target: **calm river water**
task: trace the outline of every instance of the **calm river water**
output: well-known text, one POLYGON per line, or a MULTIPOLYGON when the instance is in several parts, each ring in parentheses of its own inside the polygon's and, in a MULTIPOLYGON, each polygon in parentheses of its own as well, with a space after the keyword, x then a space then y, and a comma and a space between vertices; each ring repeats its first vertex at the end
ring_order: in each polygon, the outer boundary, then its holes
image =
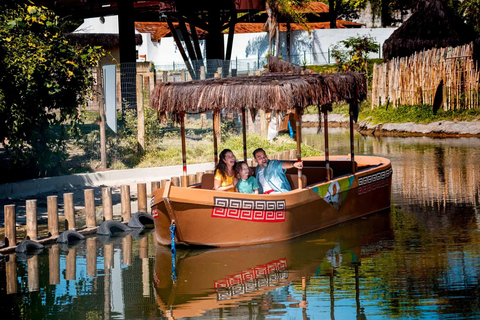
MULTIPOLYGON (((173 274, 171 254, 167 248, 156 246, 151 233, 112 239, 90 238, 75 247, 53 245, 34 257, 9 256, 8 261, 0 261, 0 315, 6 319, 173 319, 187 318, 226 319, 480 319, 480 313, 480 138, 457 138, 437 139, 422 137, 366 137, 356 134, 355 141, 356 154, 373 154, 391 158, 393 170, 391 210, 375 214, 287 242, 251 247, 203 250, 178 250, 173 274)), ((349 154, 348 131, 330 129, 330 154, 349 154)), ((303 139, 307 144, 323 150, 323 136, 317 136, 315 130, 304 132, 303 139)))

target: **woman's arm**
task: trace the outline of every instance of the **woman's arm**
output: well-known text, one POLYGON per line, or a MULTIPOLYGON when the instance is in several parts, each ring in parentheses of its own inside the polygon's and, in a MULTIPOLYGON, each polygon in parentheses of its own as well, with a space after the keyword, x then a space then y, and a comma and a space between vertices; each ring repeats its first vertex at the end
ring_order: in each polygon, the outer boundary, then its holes
POLYGON ((214 179, 214 190, 221 191, 225 191, 230 189, 234 187, 234 184, 232 184, 228 186, 221 187, 221 180, 215 179, 214 179))

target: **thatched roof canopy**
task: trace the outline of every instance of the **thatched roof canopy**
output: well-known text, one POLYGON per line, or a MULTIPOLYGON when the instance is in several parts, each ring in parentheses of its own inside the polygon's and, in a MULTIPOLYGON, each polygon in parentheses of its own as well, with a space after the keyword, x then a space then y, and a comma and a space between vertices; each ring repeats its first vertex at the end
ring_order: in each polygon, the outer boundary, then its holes
POLYGON ((287 73, 269 73, 259 76, 244 76, 175 83, 161 83, 156 85, 151 96, 150 106, 162 114, 166 112, 174 113, 185 112, 205 112, 215 109, 233 111, 239 111, 243 108, 258 110, 262 109, 268 111, 287 111, 294 107, 304 108, 313 105, 325 105, 340 101, 346 101, 357 103, 365 99, 367 90, 365 77, 361 74, 348 72, 335 74, 310 74, 306 75, 287 73))
POLYGON ((456 16, 450 8, 441 0, 427 0, 420 3, 417 11, 394 32, 385 42, 383 46, 383 56, 385 61, 397 57, 409 56, 416 52, 437 47, 459 46, 470 42, 475 39, 475 35, 474 31, 456 16))

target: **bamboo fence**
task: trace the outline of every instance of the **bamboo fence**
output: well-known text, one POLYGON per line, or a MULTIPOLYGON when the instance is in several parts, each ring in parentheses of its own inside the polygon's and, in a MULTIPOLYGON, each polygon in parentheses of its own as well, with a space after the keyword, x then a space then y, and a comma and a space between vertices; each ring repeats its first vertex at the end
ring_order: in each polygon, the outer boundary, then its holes
POLYGON ((372 109, 381 105, 392 104, 394 108, 400 105, 433 104, 436 91, 442 79, 443 81, 443 88, 442 92, 443 102, 441 106, 444 110, 467 109, 479 108, 479 74, 478 64, 473 58, 473 43, 461 46, 444 48, 436 48, 416 53, 410 57, 395 58, 385 63, 373 66, 372 97, 372 109))

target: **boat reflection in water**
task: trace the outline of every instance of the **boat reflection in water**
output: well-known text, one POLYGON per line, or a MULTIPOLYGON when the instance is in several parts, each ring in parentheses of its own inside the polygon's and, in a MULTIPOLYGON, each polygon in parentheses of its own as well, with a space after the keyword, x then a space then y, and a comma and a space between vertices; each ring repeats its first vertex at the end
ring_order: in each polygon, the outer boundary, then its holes
MULTIPOLYGON (((329 276, 331 285, 330 295, 333 315, 334 294, 333 289, 333 280, 335 269, 341 265, 351 265, 355 270, 355 286, 357 301, 359 296, 358 271, 361 259, 384 249, 386 244, 390 244, 393 234, 389 212, 380 212, 361 219, 346 223, 295 239, 278 243, 231 248, 201 249, 194 250, 190 249, 177 250, 174 263, 169 248, 157 246, 154 276, 157 304, 166 317, 175 319, 207 315, 217 316, 250 315, 257 312, 252 309, 252 302, 258 304, 258 308, 266 312, 272 307, 272 301, 268 301, 266 294, 277 288, 292 285, 303 291, 302 300, 292 301, 288 296, 289 306, 306 307, 308 301, 305 288, 313 276, 329 276)), ((361 310, 357 302, 357 311, 361 310)), ((303 308, 304 316, 307 310, 303 308)))

